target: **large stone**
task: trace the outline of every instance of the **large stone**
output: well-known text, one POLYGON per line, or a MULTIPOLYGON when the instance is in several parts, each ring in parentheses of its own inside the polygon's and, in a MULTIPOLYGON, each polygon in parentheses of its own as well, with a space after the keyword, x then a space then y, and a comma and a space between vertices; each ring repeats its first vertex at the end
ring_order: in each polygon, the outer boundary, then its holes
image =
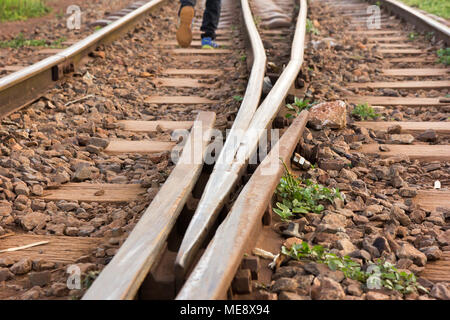
POLYGON ((0 217, 5 216, 7 216, 11 214, 12 210, 12 208, 10 204, 2 203, 0 203, 0 217))
POLYGON ((69 294, 69 290, 66 283, 54 283, 51 287, 51 293, 55 296, 60 297, 65 296, 69 294))
POLYGON ((450 291, 449 284, 447 283, 436 283, 433 287, 430 293, 430 295, 437 299, 444 300, 450 300, 450 291))
POLYGON ((311 289, 312 283, 315 277, 314 275, 298 275, 293 278, 297 281, 298 287, 297 293, 308 294, 310 293, 311 289))
POLYGON ((410 134, 394 134, 390 135, 390 141, 388 142, 395 144, 412 144, 410 143, 414 142, 414 137, 410 134))
POLYGON ((305 270, 312 274, 316 276, 321 276, 329 278, 335 280, 333 281, 341 282, 345 277, 343 272, 338 270, 332 271, 327 265, 319 263, 315 263, 313 262, 306 265, 304 266, 305 270))
POLYGON ((342 160, 338 159, 323 159, 319 161, 319 167, 324 170, 340 170, 344 167, 346 163, 342 160))
POLYGON ((341 239, 337 241, 336 240, 336 245, 340 252, 343 256, 349 255, 349 254, 357 249, 353 243, 350 240, 346 239, 341 239))
POLYGON ((346 179, 350 181, 353 181, 357 179, 358 178, 357 174, 350 170, 343 168, 340 172, 340 177, 346 179))
POLYGON ((281 278, 277 280, 276 280, 272 287, 272 291, 278 293, 282 291, 296 292, 296 291, 298 287, 298 283, 294 279, 290 278, 281 278))
POLYGON ((321 277, 320 280, 320 285, 317 291, 314 291, 314 294, 313 299, 320 300, 341 300, 345 297, 345 293, 342 287, 339 283, 332 279, 325 277, 321 277))
POLYGON ((379 292, 373 291, 369 291, 366 295, 366 299, 369 300, 390 300, 390 298, 389 296, 379 292))
POLYGON ((321 231, 333 233, 341 232, 345 232, 346 221, 346 217, 342 215, 334 213, 330 213, 330 214, 324 216, 320 225, 319 226, 321 230, 321 231))
POLYGON ((377 237, 373 242, 372 245, 377 248, 380 254, 385 251, 389 253, 391 250, 388 242, 386 238, 379 236, 381 237, 377 237))
POLYGON ((75 172, 73 176, 73 180, 79 182, 81 182, 92 178, 93 176, 93 172, 92 167, 88 166, 81 166, 83 167, 79 167, 75 172))
POLYGON ((365 216, 370 217, 377 214, 381 213, 383 211, 384 207, 380 205, 374 204, 372 205, 367 206, 365 210, 364 211, 365 216))
POLYGON ((22 182, 18 183, 17 183, 14 189, 14 191, 16 194, 17 195, 23 195, 28 196, 30 192, 30 191, 26 184, 22 182))
POLYGON ((409 259, 413 261, 417 266, 425 266, 427 259, 426 255, 415 248, 415 247, 408 243, 404 243, 396 250, 396 254, 399 259, 409 259))
POLYGON ((273 274, 272 279, 273 280, 277 280, 281 278, 291 278, 297 275, 302 275, 305 273, 303 269, 303 268, 296 267, 292 266, 284 266, 278 268, 275 274, 273 274))
POLYGON ((109 140, 97 137, 92 137, 91 139, 90 137, 89 144, 105 149, 109 144, 109 140))
POLYGON ((14 276, 14 274, 7 268, 0 268, 0 283, 7 280, 12 279, 14 276))
POLYGON ((410 218, 406 215, 405 211, 398 206, 397 205, 393 205, 390 212, 391 216, 392 217, 401 223, 401 225, 406 226, 410 225, 411 223, 411 222, 410 218))
POLYGON ((315 123, 320 123, 322 127, 326 127, 336 129, 341 129, 346 127, 346 105, 344 101, 338 100, 339 101, 326 102, 320 103, 314 106, 310 110, 309 121, 315 123))
POLYGON ((435 130, 431 129, 429 129, 417 135, 417 139, 421 141, 430 142, 435 142, 438 138, 438 136, 435 130))
POLYGON ((10 269, 14 274, 19 275, 25 274, 32 270, 32 260, 28 258, 24 258, 14 264, 10 269))
POLYGON ((278 18, 272 19, 261 23, 261 27, 265 28, 266 29, 275 29, 279 28, 288 27, 291 25, 291 22, 289 18, 284 18, 280 17, 278 18))
POLYGON ((50 220, 48 216, 42 213, 38 212, 32 212, 20 218, 21 223, 24 228, 25 229, 29 231, 34 229, 35 227, 39 227, 44 226, 47 221, 50 220))
POLYGON ((401 188, 399 191, 399 193, 402 197, 411 198, 416 196, 417 194, 417 190, 412 188, 404 187, 406 188, 401 188))
POLYGON ((0 258, 0 267, 8 267, 14 264, 14 262, 11 258, 7 257, 3 258, 0 258))
POLYGON ((28 277, 30 282, 32 286, 37 286, 41 287, 47 285, 51 280, 51 275, 50 271, 46 270, 48 271, 36 272, 32 272, 28 274, 28 277))
POLYGON ((35 286, 21 295, 20 298, 22 300, 36 300, 43 296, 44 294, 43 290, 38 286, 35 286))
POLYGON ((438 260, 440 259, 442 255, 442 251, 440 250, 438 246, 428 246, 430 247, 425 247, 420 249, 420 251, 426 255, 427 259, 427 261, 431 261, 438 260))
POLYGON ((286 291, 282 291, 279 295, 279 300, 310 300, 312 299, 308 296, 302 295, 302 296, 295 293, 286 291))

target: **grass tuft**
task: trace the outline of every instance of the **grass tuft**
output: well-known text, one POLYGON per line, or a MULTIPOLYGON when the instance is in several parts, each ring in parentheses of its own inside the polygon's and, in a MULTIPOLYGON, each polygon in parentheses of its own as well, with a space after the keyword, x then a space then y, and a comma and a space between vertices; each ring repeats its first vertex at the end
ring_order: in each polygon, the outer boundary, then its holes
POLYGON ((380 114, 376 113, 372 107, 367 104, 369 103, 364 103, 366 104, 359 104, 352 110, 351 114, 354 116, 358 117, 363 121, 370 118, 373 119, 377 118, 377 117, 381 116, 380 114))
POLYGON ((276 202, 276 208, 273 208, 273 211, 280 216, 281 220, 288 221, 298 215, 309 213, 321 213, 325 208, 323 203, 332 203, 336 197, 342 199, 342 196, 338 189, 331 188, 327 188, 308 179, 302 181, 291 173, 284 162, 285 172, 277 186, 276 193, 281 202, 276 202))
POLYGON ((10 21, 25 20, 29 18, 42 16, 50 12, 50 8, 46 6, 43 0, 0 0, 0 22, 6 21, 10 21))
POLYGON ((62 48, 62 42, 66 40, 65 36, 54 41, 50 41, 43 39, 25 39, 22 33, 20 33, 17 37, 11 40, 1 41, 0 42, 0 48, 11 48, 34 47, 43 47, 58 48, 62 48))
POLYGON ((450 19, 450 1, 446 0, 400 0, 404 3, 412 7, 414 7, 425 11, 438 16, 442 17, 446 19, 450 19))

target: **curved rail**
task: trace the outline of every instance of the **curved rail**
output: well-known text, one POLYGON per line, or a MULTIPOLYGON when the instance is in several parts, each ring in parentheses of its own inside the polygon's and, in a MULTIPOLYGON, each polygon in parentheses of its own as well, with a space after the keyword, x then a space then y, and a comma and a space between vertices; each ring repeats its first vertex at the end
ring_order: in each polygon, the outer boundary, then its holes
MULTIPOLYGON (((218 229, 212 241, 192 272, 176 298, 183 300, 196 299, 217 299, 224 298, 233 276, 237 269, 250 236, 255 225, 259 222, 263 211, 267 202, 254 200, 260 192, 255 192, 255 179, 264 175, 264 168, 273 164, 274 157, 272 151, 259 167, 240 195, 227 218, 218 229), (249 197, 253 198, 250 202, 253 213, 249 213, 249 197), (265 205, 256 208, 253 204, 261 202, 265 205)), ((307 12, 307 0, 300 0, 300 8, 291 53, 291 59, 287 66, 266 98, 255 113, 248 130, 254 134, 246 134, 237 151, 230 170, 237 170, 249 157, 256 148, 259 139, 263 131, 273 119, 287 94, 300 69, 303 62, 307 12)), ((285 143, 300 135, 305 125, 308 113, 306 112, 297 118, 288 135, 283 135, 282 139, 285 143)), ((282 171, 278 164, 276 174, 268 176, 271 182, 263 182, 264 188, 272 192, 270 185, 276 184, 282 171)), ((292 154, 293 148, 281 148, 280 155, 285 161, 292 154)), ((277 148, 283 145, 281 141, 274 147, 277 148)), ((212 223, 210 218, 207 222, 212 223)))
POLYGON ((280 162, 280 158, 287 164, 304 130, 309 114, 304 110, 294 121, 269 154, 258 167, 240 194, 227 217, 218 229, 213 239, 178 295, 176 299, 185 300, 224 299, 246 250, 254 245, 262 225, 262 217, 269 201, 283 173, 283 167, 280 162), (268 175, 268 170, 274 174, 268 175))
POLYGON ((86 56, 97 48, 100 44, 107 43, 111 41, 130 28, 139 20, 147 14, 158 7, 167 0, 152 0, 135 10, 91 35, 66 49, 52 56, 38 62, 19 71, 15 72, 0 79, 0 118, 4 117, 11 113, 36 100, 38 96, 47 90, 53 83, 61 78, 63 74, 69 72, 86 56))
POLYGON ((225 201, 239 177, 239 171, 232 171, 230 168, 234 160, 234 156, 240 146, 257 107, 261 96, 267 57, 266 59, 265 50, 257 29, 254 23, 253 17, 247 0, 241 0, 241 6, 243 15, 251 45, 254 58, 251 73, 245 95, 236 118, 230 131, 227 139, 211 174, 191 222, 187 230, 179 251, 175 265, 176 271, 177 283, 181 284, 185 275, 185 271, 190 267, 197 253, 211 226, 216 219, 225 201))
MULTIPOLYGON (((382 0, 381 4, 388 10, 409 22, 422 29, 428 31, 434 31, 437 37, 441 39, 448 45, 450 44, 450 28, 439 22, 429 17, 415 9, 397 0, 382 0)), ((369 0, 370 3, 375 3, 378 1, 369 0)))
MULTIPOLYGON (((301 5, 292 46, 290 61, 270 92, 255 113, 243 137, 238 140, 237 148, 233 148, 231 153, 220 152, 222 157, 228 160, 216 168, 216 176, 212 175, 206 187, 196 211, 188 228, 178 253, 175 266, 177 278, 179 282, 183 280, 206 236, 217 218, 219 211, 223 205, 224 196, 228 194, 236 182, 246 163, 257 147, 258 142, 264 131, 275 117, 299 71, 303 62, 307 7, 306 0, 299 0, 301 5)), ((248 5, 247 0, 242 0, 243 6, 248 5)))
MULTIPOLYGON (((94 299, 132 299, 136 293, 145 276, 154 264, 182 208, 200 173, 194 175, 188 170, 177 172, 178 164, 127 239, 112 260, 102 272, 84 296, 83 300, 94 299), (182 177, 186 183, 190 178, 191 183, 186 187, 177 183, 176 187, 169 183, 175 176, 182 177), (183 196, 170 196, 179 193, 179 189, 183 189, 183 196)), ((222 163, 226 162, 225 157, 230 152, 234 154, 238 147, 242 138, 242 132, 246 130, 258 105, 262 90, 266 61, 265 50, 251 14, 247 1, 243 0, 244 5, 242 7, 246 27, 250 41, 254 58, 251 72, 244 98, 220 157, 222 163)), ((217 165, 212 175, 219 179, 226 177, 222 168, 217 169, 217 165)), ((222 198, 221 203, 226 199, 222 198)))

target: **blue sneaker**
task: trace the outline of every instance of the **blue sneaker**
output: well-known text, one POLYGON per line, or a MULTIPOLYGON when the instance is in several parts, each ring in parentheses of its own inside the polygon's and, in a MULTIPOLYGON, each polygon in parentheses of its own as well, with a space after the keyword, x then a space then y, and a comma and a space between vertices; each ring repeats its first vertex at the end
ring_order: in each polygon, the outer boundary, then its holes
POLYGON ((202 49, 214 49, 219 47, 219 45, 210 37, 203 37, 201 41, 202 49))

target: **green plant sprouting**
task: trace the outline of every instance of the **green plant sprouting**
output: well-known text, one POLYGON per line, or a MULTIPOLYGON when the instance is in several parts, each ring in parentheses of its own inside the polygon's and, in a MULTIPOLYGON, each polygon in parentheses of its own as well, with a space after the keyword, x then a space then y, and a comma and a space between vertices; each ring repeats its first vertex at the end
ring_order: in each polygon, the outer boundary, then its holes
POLYGON ((446 48, 444 49, 439 49, 437 52, 438 58, 439 56, 438 62, 446 65, 450 65, 450 48, 446 48))
POLYGON ((240 95, 234 95, 233 98, 235 101, 239 102, 243 101, 244 98, 240 95))
POLYGON ((375 112, 373 108, 374 107, 369 106, 368 103, 364 103, 366 104, 359 104, 352 110, 351 114, 354 115, 358 116, 363 120, 370 118, 374 119, 382 115, 376 113, 375 112))
POLYGON ((419 34, 415 32, 411 32, 410 34, 409 32, 408 38, 411 42, 412 41, 416 39, 419 34))
POLYGON ((289 250, 283 245, 281 253, 296 260, 308 260, 325 264, 332 270, 338 270, 342 271, 345 277, 361 282, 369 289, 378 289, 385 288, 398 291, 404 294, 415 292, 419 289, 427 293, 427 289, 421 286, 413 273, 408 273, 404 271, 400 271, 392 264, 379 258, 376 262, 369 262, 366 270, 362 270, 360 264, 354 261, 348 256, 341 257, 335 254, 330 252, 320 245, 315 245, 311 249, 307 242, 293 244, 289 250))
POLYGON ((314 35, 319 35, 320 33, 320 31, 314 26, 313 22, 309 19, 307 19, 306 22, 306 31, 309 33, 316 34, 314 35))
POLYGON ((285 172, 281 179, 277 187, 276 192, 281 201, 276 203, 276 208, 273 208, 273 211, 280 216, 283 221, 287 221, 292 218, 297 214, 316 213, 322 212, 325 208, 323 203, 328 202, 332 203, 335 198, 342 198, 342 197, 338 189, 331 189, 315 183, 308 179, 302 181, 291 173, 284 162, 285 172))
POLYGON ((25 20, 32 17, 37 17, 42 16, 50 12, 51 8, 46 6, 44 1, 40 0, 0 0, 0 22, 5 21, 10 21, 25 20))
POLYGON ((49 41, 44 39, 25 39, 22 33, 20 33, 17 37, 11 40, 1 41, 0 42, 0 48, 14 48, 29 47, 36 46, 56 48, 61 48, 61 43, 67 39, 63 37, 49 43, 49 41))
POLYGON ((300 114, 300 112, 304 110, 308 110, 318 102, 311 103, 308 99, 302 100, 304 99, 299 99, 296 97, 294 97, 294 103, 292 104, 287 104, 286 107, 290 112, 285 115, 286 118, 291 118, 296 116, 300 114))
POLYGON ((86 275, 84 279, 82 284, 84 289, 88 289, 92 284, 98 276, 100 273, 100 271, 89 271, 86 275))

